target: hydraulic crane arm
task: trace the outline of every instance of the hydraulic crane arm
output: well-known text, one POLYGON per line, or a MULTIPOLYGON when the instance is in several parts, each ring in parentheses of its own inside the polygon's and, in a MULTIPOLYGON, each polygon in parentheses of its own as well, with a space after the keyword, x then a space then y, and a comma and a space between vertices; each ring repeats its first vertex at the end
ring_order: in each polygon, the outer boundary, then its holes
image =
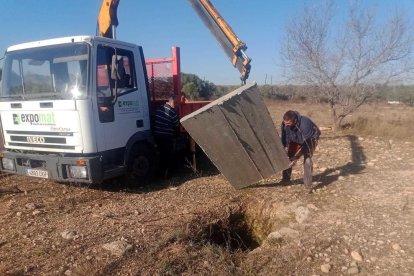
MULTIPOLYGON (((251 60, 246 54, 247 47, 245 43, 239 39, 232 29, 215 8, 209 0, 188 0, 208 28, 216 38, 234 66, 238 69, 241 74, 241 79, 244 84, 249 76, 251 66, 250 64, 251 60)), ((120 0, 102 0, 102 2, 98 18, 98 26, 97 35, 110 38, 115 38, 115 27, 118 26, 117 10, 120 0)))
POLYGON ((247 56, 245 52, 247 48, 246 44, 239 39, 232 29, 222 17, 209 0, 188 0, 208 28, 216 38, 231 61, 234 67, 238 69, 241 74, 241 79, 244 84, 249 75, 251 67, 250 63, 251 59, 247 56))
POLYGON ((120 0, 102 0, 102 2, 99 13, 98 18, 98 26, 97 35, 104 37, 113 38, 115 39, 115 27, 118 27, 117 9, 120 0))

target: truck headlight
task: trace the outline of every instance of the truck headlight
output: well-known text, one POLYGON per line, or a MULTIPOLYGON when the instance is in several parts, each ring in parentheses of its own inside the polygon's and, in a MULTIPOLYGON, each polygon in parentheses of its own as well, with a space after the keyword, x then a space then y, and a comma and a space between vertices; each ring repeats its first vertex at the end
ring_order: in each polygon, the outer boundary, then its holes
POLYGON ((14 160, 9 158, 2 158, 2 165, 3 169, 8 170, 14 171, 15 169, 14 160))
POLYGON ((85 166, 71 166, 70 164, 69 169, 69 171, 71 178, 81 178, 85 179, 88 178, 87 167, 85 166))

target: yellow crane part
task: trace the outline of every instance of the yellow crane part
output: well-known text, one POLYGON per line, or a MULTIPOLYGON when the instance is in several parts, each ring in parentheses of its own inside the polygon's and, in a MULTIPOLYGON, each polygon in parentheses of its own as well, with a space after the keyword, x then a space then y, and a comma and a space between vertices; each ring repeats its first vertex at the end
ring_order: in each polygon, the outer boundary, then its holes
POLYGON ((98 24, 99 34, 97 35, 104 37, 115 38, 114 35, 112 28, 118 26, 117 12, 117 8, 119 4, 120 0, 102 0, 102 2, 99 13, 98 18, 98 24))
POLYGON ((218 41, 230 59, 234 67, 236 67, 240 72, 242 81, 244 84, 247 78, 248 78, 251 66, 250 64, 251 60, 245 53, 247 47, 245 43, 239 39, 235 33, 209 0, 188 0, 199 16, 218 41))

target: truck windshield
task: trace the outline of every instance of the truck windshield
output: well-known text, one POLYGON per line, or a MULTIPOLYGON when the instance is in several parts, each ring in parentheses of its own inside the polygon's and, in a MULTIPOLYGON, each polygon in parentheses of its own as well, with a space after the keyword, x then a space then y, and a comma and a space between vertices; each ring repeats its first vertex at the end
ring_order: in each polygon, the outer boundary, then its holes
POLYGON ((82 43, 71 43, 73 44, 58 45, 20 50, 6 53, 4 61, 2 81, 2 87, 0 101, 16 100, 63 99, 81 99, 87 96, 88 63, 89 45, 82 43))

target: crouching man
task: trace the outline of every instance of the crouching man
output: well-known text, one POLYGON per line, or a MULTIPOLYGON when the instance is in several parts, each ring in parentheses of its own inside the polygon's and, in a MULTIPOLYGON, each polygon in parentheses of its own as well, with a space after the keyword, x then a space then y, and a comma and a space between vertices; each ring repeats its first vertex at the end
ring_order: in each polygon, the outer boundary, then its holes
POLYGON ((318 127, 310 118, 301 115, 296 111, 289 110, 284 114, 281 126, 281 135, 282 143, 286 150, 291 163, 289 168, 283 171, 283 176, 282 183, 290 182, 292 172, 292 168, 300 158, 302 156, 304 156, 303 166, 304 168, 304 184, 310 193, 312 190, 312 180, 313 164, 312 157, 318 142, 319 137, 321 133, 318 127))

